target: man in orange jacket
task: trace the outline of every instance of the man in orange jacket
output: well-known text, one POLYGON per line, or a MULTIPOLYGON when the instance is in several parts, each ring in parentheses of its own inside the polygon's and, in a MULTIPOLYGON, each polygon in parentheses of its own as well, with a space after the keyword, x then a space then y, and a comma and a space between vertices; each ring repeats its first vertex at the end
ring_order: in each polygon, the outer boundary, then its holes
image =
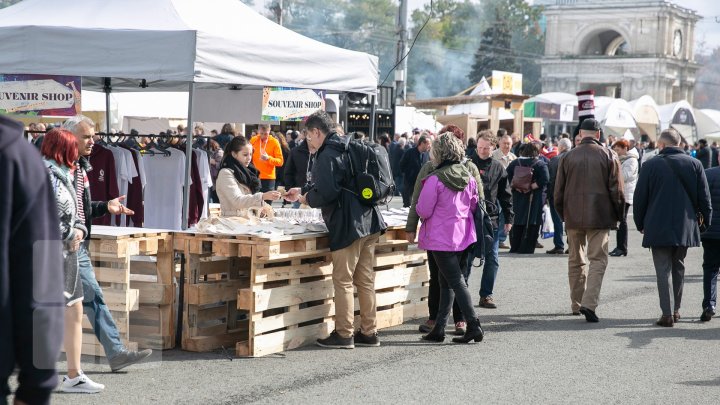
POLYGON ((253 148, 253 155, 252 160, 253 164, 260 174, 261 186, 261 191, 264 192, 275 190, 276 174, 276 167, 280 167, 284 164, 282 152, 279 141, 270 134, 270 127, 266 124, 260 124, 258 130, 258 134, 250 139, 250 143, 253 148))

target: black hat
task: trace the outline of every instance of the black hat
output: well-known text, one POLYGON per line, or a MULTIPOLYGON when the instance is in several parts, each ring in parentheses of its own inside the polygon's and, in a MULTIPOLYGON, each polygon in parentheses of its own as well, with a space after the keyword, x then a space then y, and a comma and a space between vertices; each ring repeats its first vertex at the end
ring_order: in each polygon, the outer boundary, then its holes
POLYGON ((582 121, 582 122, 579 127, 580 130, 584 130, 596 132, 600 130, 601 128, 599 122, 593 118, 587 118, 582 121))

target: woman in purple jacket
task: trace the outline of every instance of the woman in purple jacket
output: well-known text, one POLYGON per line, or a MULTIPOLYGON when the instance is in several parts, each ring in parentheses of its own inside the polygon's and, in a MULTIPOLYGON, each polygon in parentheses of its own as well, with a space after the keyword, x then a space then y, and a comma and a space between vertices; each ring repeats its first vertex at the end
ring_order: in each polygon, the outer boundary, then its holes
POLYGON ((436 168, 428 177, 424 179, 416 210, 422 221, 418 238, 419 247, 428 251, 434 257, 439 269, 440 295, 439 309, 434 329, 422 339, 441 343, 445 337, 445 328, 455 297, 467 323, 466 333, 462 337, 454 338, 453 342, 459 343, 478 342, 482 341, 484 334, 472 304, 472 300, 463 275, 464 264, 467 260, 467 248, 477 241, 473 218, 473 213, 479 204, 478 187, 474 178, 462 163, 465 153, 462 142, 450 133, 445 133, 432 143, 431 156, 436 168))

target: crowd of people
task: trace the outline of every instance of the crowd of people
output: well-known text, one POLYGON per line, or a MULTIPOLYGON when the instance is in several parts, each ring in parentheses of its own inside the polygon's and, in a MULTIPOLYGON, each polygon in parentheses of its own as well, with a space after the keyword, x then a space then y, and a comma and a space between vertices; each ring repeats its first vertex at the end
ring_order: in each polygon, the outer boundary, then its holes
MULTIPOLYGON (((470 138, 454 124, 443 127, 438 134, 415 130, 411 136, 381 134, 379 143, 387 149, 393 177, 408 210, 406 239, 427 251, 429 274, 428 319, 419 327, 424 341, 443 342, 451 310, 456 343, 482 342, 485 335, 467 285, 473 268, 482 268, 479 301, 480 308, 498 308, 493 292, 500 266, 499 250, 508 247, 510 253, 533 254, 545 224, 554 223, 553 247, 547 254, 568 254, 569 307, 572 315, 584 315, 587 322, 599 322, 597 311, 608 256, 627 256, 628 214, 631 208, 636 228, 643 233, 643 247, 652 249, 661 313, 656 325, 670 327, 680 318, 684 273, 684 260, 688 247, 704 246, 702 322, 715 316, 717 275, 720 268, 720 168, 717 160, 702 161, 713 154, 712 146, 701 146, 694 157, 682 147, 682 137, 673 129, 664 130, 646 150, 632 140, 603 140, 601 126, 595 119, 582 119, 574 139, 565 133, 552 142, 484 130, 470 138), (617 248, 609 252, 610 233, 617 228, 617 248), (492 226, 489 236, 481 227, 483 215, 492 226), (493 241, 479 250, 480 237, 493 241)), ((67 356, 67 371, 58 390, 68 392, 99 392, 105 387, 84 375, 80 362, 83 314, 87 316, 114 372, 146 359, 152 351, 134 352, 124 347, 93 271, 87 247, 94 217, 112 214, 134 215, 123 203, 124 196, 108 201, 92 201, 86 177, 91 168, 86 160, 94 146, 94 122, 79 115, 33 139, 32 144, 24 141, 22 125, 0 116, 0 208, 1 255, 10 259, 0 263, 0 276, 11 281, 9 288, 0 290, 0 312, 10 323, 0 331, 2 343, 19 349, 0 352, 2 395, 10 393, 5 382, 17 363, 20 369, 17 400, 42 403, 57 386, 54 365, 62 342, 67 356)), ((234 132, 229 124, 204 144, 215 178, 215 193, 223 216, 245 215, 249 209, 265 207, 268 202, 279 201, 319 208, 329 231, 335 298, 335 330, 316 344, 333 349, 380 345, 377 329, 373 263, 375 245, 386 228, 379 206, 362 201, 352 190, 354 179, 348 158, 343 130, 322 110, 307 118, 302 132, 274 133, 262 123, 248 138, 234 132), (354 287, 359 297, 360 330, 354 330, 354 287)), ((366 141, 362 134, 354 134, 356 142, 366 141)))

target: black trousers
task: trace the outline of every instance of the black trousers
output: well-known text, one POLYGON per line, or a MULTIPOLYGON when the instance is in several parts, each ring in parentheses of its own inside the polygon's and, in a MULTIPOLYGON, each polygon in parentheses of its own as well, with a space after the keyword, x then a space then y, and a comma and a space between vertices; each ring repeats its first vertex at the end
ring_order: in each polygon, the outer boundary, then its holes
POLYGON ((510 237, 511 248, 510 249, 510 253, 528 254, 533 254, 536 247, 540 229, 540 225, 514 225, 511 230, 510 237))
POLYGON ((459 252, 455 252, 433 251, 429 252, 434 257, 439 269, 440 293, 439 308, 436 321, 436 328, 439 327, 443 330, 449 316, 451 309, 454 304, 458 305, 465 320, 472 320, 477 318, 472 304, 472 300, 464 274, 467 267, 467 250, 459 252))
POLYGON ((627 242, 628 244, 628 232, 627 217, 629 209, 631 205, 626 203, 625 208, 624 215, 619 224, 616 236, 617 248, 624 252, 628 252, 627 242))
MULTIPOLYGON (((438 266, 434 256, 430 251, 427 252, 428 260, 428 264, 430 275, 429 284, 428 301, 429 319, 435 321, 437 318, 440 302, 440 279, 438 266)), ((466 321, 465 320, 456 300, 453 304, 453 319, 454 323, 466 321)), ((463 275, 466 283, 467 284, 468 273, 466 268, 463 275)))
POLYGON ((702 304, 703 310, 709 308, 716 309, 717 293, 717 282, 718 274, 720 271, 720 239, 702 239, 703 253, 703 290, 704 296, 702 304))

